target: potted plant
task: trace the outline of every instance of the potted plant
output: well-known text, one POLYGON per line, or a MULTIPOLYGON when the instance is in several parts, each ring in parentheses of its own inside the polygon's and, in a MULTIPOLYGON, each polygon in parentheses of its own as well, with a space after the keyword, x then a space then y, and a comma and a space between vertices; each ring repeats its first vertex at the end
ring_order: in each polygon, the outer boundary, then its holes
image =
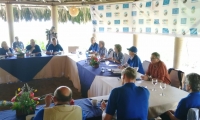
POLYGON ((11 100, 12 104, 11 108, 12 110, 16 110, 16 117, 21 119, 25 119, 26 116, 30 114, 34 114, 35 112, 36 106, 39 102, 39 98, 38 97, 34 97, 34 92, 37 92, 37 90, 33 90, 35 89, 29 87, 28 84, 25 84, 22 88, 18 88, 18 91, 19 93, 16 92, 16 94, 11 100))
POLYGON ((17 50, 17 55, 16 53, 17 57, 18 58, 24 58, 24 53, 20 48, 16 48, 17 50))
POLYGON ((90 61, 90 65, 95 68, 98 68, 100 63, 97 57, 96 56, 92 56, 90 61))

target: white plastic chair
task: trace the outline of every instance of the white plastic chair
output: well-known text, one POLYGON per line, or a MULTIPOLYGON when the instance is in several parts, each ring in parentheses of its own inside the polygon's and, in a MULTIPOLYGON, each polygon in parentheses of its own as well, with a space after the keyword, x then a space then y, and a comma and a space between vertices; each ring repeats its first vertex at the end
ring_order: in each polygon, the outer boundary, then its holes
POLYGON ((146 60, 145 61, 144 60, 142 64, 145 74, 148 69, 148 67, 150 63, 151 62, 146 60))
POLYGON ((124 58, 122 63, 124 64, 127 63, 127 62, 130 57, 128 54, 124 53, 124 58))
POLYGON ((187 114, 187 120, 199 120, 199 109, 197 108, 190 108, 187 114))
POLYGON ((113 56, 114 51, 111 51, 110 54, 107 55, 107 58, 112 58, 113 56))

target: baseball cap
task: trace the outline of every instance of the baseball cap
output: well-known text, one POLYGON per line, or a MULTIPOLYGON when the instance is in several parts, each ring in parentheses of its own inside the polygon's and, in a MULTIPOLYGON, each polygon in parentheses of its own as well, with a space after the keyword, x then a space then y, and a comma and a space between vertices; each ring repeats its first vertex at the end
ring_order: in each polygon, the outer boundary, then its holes
POLYGON ((132 52, 137 53, 137 48, 134 46, 131 47, 126 49, 132 52))

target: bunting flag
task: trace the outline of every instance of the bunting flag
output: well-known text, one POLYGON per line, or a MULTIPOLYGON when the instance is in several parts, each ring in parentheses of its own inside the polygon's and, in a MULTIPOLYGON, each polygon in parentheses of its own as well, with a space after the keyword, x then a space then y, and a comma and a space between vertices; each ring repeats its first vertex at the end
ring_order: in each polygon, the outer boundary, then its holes
POLYGON ((110 32, 135 33, 158 34, 170 35, 177 36, 199 36, 200 32, 200 0, 152 0, 150 1, 141 1, 129 3, 112 4, 98 5, 94 5, 90 7, 93 26, 93 32, 110 32))

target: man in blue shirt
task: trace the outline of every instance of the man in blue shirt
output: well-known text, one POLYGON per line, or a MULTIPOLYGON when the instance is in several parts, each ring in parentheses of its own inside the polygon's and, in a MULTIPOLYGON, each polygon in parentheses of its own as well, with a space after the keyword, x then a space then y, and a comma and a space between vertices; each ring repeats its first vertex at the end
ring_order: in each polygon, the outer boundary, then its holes
POLYGON ((41 56, 41 50, 39 46, 35 44, 35 40, 33 39, 30 40, 30 45, 29 45, 26 47, 26 51, 30 53, 31 54, 35 54, 35 56, 41 56))
POLYGON ((136 53, 137 53, 138 50, 137 49, 135 46, 131 46, 133 47, 126 49, 130 51, 129 52, 130 57, 127 62, 123 67, 129 66, 134 68, 135 70, 136 68, 136 71, 142 74, 145 74, 144 71, 140 58, 138 57, 136 53))
POLYGON ((95 37, 92 37, 91 40, 91 45, 89 49, 89 52, 90 50, 93 54, 94 53, 98 52, 99 48, 98 43, 97 45, 95 37))
MULTIPOLYGON (((179 103, 175 112, 173 111, 169 111, 166 113, 169 117, 172 120, 187 120, 187 114, 189 109, 192 108, 199 108, 200 106, 200 75, 195 73, 191 73, 186 76, 186 84, 187 88, 186 88, 189 93, 190 91, 190 94, 186 97, 182 99, 179 103)), ((165 118, 161 119, 163 120, 167 120, 166 116, 165 118)))
POLYGON ((24 44, 20 41, 19 40, 19 39, 16 35, 15 40, 15 42, 13 44, 13 48, 15 51, 19 51, 16 49, 20 49, 23 50, 24 48, 24 44))
POLYGON ((0 50, 0 55, 13 56, 13 50, 10 48, 8 46, 6 42, 7 41, 3 41, 1 44, 2 49, 1 47, 0 50))
POLYGON ((147 120, 148 114, 148 102, 150 93, 149 92, 146 88, 142 87, 138 87, 135 85, 136 77, 137 73, 136 70, 130 67, 126 67, 122 72, 123 78, 122 76, 123 82, 123 86, 116 88, 114 88, 111 92, 106 109, 106 115, 104 120, 112 120, 112 119, 114 115, 116 111, 117 113, 117 119, 120 120, 147 120))
POLYGON ((56 38, 52 38, 52 44, 51 44, 48 46, 46 54, 49 55, 54 55, 61 54, 61 51, 63 51, 63 49, 59 43, 58 45, 58 42, 56 38))

